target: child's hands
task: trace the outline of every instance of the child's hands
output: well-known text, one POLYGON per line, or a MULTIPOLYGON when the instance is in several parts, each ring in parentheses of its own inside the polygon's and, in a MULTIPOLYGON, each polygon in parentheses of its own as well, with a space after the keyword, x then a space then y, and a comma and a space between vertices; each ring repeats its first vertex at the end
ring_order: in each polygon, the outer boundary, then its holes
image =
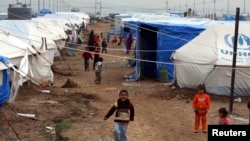
POLYGON ((193 108, 194 112, 197 114, 198 111, 197 108, 193 108))

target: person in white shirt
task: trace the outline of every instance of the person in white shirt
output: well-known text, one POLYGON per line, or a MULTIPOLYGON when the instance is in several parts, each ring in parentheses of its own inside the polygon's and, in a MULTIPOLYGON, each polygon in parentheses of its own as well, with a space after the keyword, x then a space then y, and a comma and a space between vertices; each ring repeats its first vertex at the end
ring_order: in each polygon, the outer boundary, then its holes
POLYGON ((95 76, 96 74, 95 84, 100 84, 101 83, 101 79, 102 65, 103 58, 101 57, 100 56, 98 60, 95 64, 95 76))

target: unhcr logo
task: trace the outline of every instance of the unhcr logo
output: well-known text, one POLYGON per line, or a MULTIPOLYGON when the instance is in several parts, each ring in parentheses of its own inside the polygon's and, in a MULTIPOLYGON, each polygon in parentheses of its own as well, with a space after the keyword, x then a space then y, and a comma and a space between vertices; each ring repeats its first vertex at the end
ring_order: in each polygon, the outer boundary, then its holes
MULTIPOLYGON (((243 34, 239 34, 238 38, 237 53, 237 62, 246 63, 250 63, 250 38, 247 36, 243 34)), ((220 51, 218 55, 220 56, 219 59, 227 62, 231 62, 232 61, 232 57, 234 53, 233 51, 234 45, 234 36, 230 35, 231 34, 226 34, 224 37, 224 39, 226 46, 222 47, 224 48, 219 49, 220 51)))
MULTIPOLYGON (((239 34, 238 37, 238 44, 237 49, 244 50, 250 50, 250 38, 247 36, 243 34, 239 34)), ((225 42, 227 45, 228 46, 231 48, 235 47, 234 46, 234 38, 235 38, 234 36, 230 36, 230 34, 226 34, 224 37, 225 42)))

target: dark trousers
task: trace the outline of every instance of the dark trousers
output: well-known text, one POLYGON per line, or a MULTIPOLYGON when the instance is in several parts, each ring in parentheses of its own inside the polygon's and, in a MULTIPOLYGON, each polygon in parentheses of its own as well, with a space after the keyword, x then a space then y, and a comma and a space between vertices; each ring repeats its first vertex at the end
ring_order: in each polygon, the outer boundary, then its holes
POLYGON ((86 58, 85 57, 84 62, 85 71, 89 71, 89 59, 86 58))
POLYGON ((96 77, 95 82, 96 84, 100 84, 101 82, 101 72, 100 71, 96 71, 95 73, 96 77))
POLYGON ((107 53, 107 48, 106 47, 102 47, 102 54, 103 52, 107 53))

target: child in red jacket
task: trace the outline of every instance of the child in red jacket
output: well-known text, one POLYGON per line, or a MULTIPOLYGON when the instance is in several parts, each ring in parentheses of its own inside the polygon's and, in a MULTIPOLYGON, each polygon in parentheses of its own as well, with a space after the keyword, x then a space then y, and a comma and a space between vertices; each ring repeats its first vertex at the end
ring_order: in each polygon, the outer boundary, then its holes
POLYGON ((86 52, 85 50, 82 54, 82 58, 84 58, 84 65, 85 71, 89 71, 89 59, 93 59, 88 47, 85 48, 86 52))
POLYGON ((200 125, 200 120, 202 124, 202 129, 205 134, 207 131, 207 124, 206 120, 207 116, 207 113, 210 107, 210 98, 208 94, 206 92, 205 84, 200 84, 197 89, 197 93, 195 95, 193 99, 192 106, 194 110, 195 114, 195 123, 194 132, 197 133, 200 125))

